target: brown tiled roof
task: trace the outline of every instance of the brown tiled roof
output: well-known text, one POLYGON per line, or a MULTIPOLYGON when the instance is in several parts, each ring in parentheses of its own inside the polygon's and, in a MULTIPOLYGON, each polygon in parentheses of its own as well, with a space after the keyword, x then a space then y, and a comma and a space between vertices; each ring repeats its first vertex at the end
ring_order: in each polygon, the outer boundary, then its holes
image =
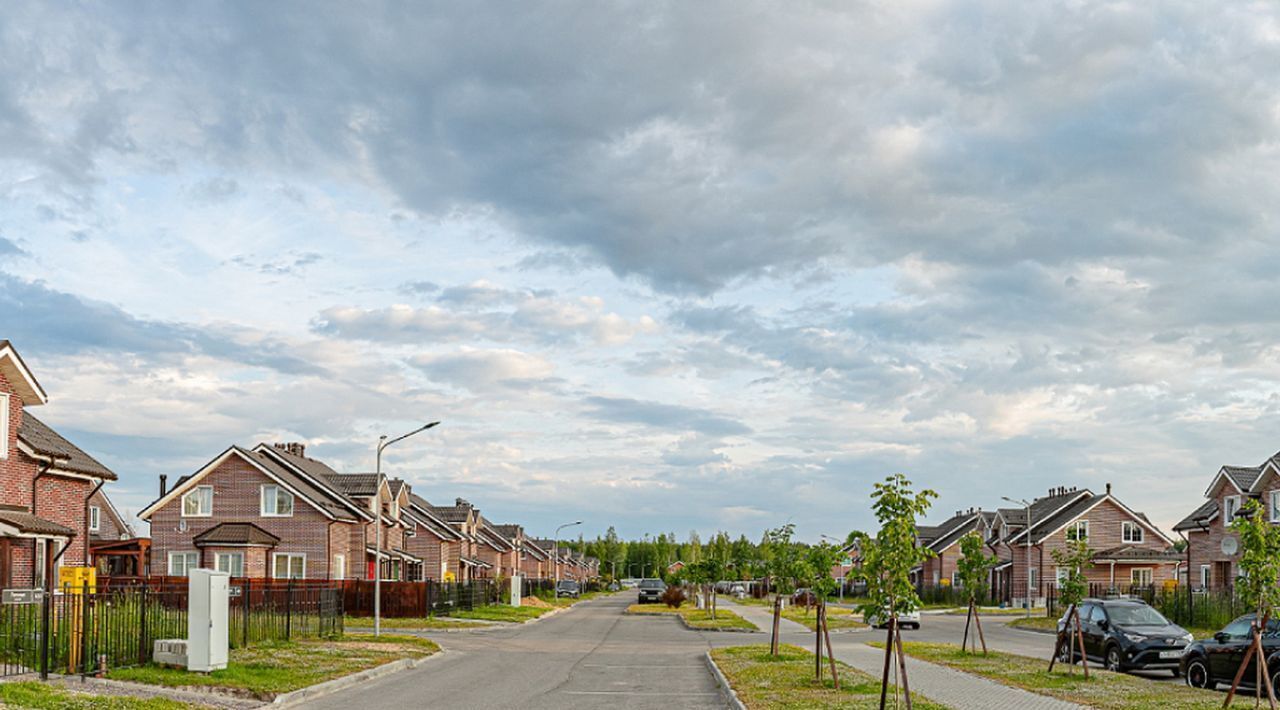
POLYGON ((64 536, 71 537, 75 535, 74 531, 70 528, 34 515, 22 508, 7 506, 0 506, 0 523, 14 527, 21 533, 64 536))
POLYGON ((280 538, 252 523, 242 522, 227 522, 215 526, 193 538, 193 542, 199 546, 224 544, 239 545, 258 545, 273 547, 280 542, 280 538))
POLYGON ((344 501, 331 490, 317 486, 280 463, 263 451, 250 451, 237 446, 236 450, 248 457, 306 497, 309 501, 335 518, 346 520, 356 519, 344 501))
POLYGON ((1205 502, 1189 515, 1172 528, 1176 531, 1192 531, 1201 529, 1203 524, 1212 518, 1218 511, 1218 504, 1216 499, 1210 499, 1205 502))
POLYGON ((270 455, 278 457, 290 465, 298 469, 324 487, 326 493, 332 498, 363 513, 367 512, 365 506, 355 500, 344 490, 330 482, 332 477, 342 476, 322 461, 292 452, 284 445, 274 445, 260 444, 255 450, 264 452, 270 455))
POLYGON ((117 480, 116 474, 85 452, 76 446, 28 412, 24 411, 18 431, 18 437, 39 455, 57 459, 55 466, 60 469, 108 480, 117 480))
POLYGON ((468 506, 435 506, 430 508, 430 512, 445 521, 451 523, 460 523, 465 522, 473 509, 468 506))
POLYGON ((1222 470, 1242 491, 1248 491, 1262 472, 1262 466, 1252 467, 1223 466, 1222 470))
POLYGON ((359 496, 370 497, 374 496, 377 488, 377 473, 348 473, 342 474, 334 473, 325 477, 335 488, 349 496, 359 496))
POLYGON ((506 539, 511 540, 515 540, 520 536, 521 526, 517 524, 492 524, 489 526, 506 539))
POLYGON ((1183 559, 1182 555, 1173 549, 1160 550, 1132 545, 1124 545, 1095 553, 1092 559, 1096 562, 1104 562, 1111 561, 1120 562, 1135 561, 1176 562, 1183 559))

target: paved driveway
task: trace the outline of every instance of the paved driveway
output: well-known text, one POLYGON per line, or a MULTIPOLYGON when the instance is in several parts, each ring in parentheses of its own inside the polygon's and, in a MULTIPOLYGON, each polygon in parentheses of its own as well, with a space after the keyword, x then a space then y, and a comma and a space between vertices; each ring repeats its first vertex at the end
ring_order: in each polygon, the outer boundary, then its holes
POLYGON ((422 708, 553 708, 563 710, 578 708, 633 708, 676 707, 696 710, 727 707, 702 657, 710 646, 748 642, 754 635, 689 631, 672 618, 625 617, 622 613, 635 595, 625 593, 579 604, 572 609, 536 623, 494 630, 427 635, 441 644, 446 654, 413 670, 403 672, 307 703, 308 708, 351 710, 422 708))

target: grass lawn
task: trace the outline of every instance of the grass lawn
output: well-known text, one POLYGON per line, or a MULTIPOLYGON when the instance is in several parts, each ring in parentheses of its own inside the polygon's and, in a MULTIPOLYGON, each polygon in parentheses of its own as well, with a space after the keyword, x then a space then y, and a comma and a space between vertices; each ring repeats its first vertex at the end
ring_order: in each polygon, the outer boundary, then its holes
MULTIPOLYGON (((713 658, 743 703, 751 710, 783 710, 851 708, 879 708, 880 680, 837 662, 841 683, 839 692, 834 689, 828 673, 821 685, 814 681, 814 659, 812 653, 793 645, 783 644, 777 658, 770 657, 768 645, 757 645, 723 648, 712 651, 713 658)), ((913 695, 913 706, 922 710, 939 710, 945 707, 931 702, 918 695, 913 695)))
POLYGON ((53 685, 32 681, 0 684, 0 706, 44 710, 179 710, 202 707, 163 698, 141 698, 76 692, 53 685))
POLYGON ((1032 616, 1013 619, 1007 623, 1009 627, 1052 632, 1056 632, 1057 626, 1057 619, 1048 617, 1041 615, 1034 615, 1032 616))
MULTIPOLYGON (((906 642, 903 647, 908 655, 994 680, 1004 685, 1022 688, 1031 692, 1101 709, 1158 708, 1165 710, 1184 710, 1221 708, 1225 693, 1190 688, 1181 683, 1159 682, 1132 675, 1112 673, 1090 666, 1090 680, 1085 680, 1078 665, 1069 675, 1065 666, 1059 664, 1052 673, 1047 672, 1048 661, 996 652, 986 656, 962 653, 956 645, 906 642)), ((1234 706, 1253 705, 1253 699, 1238 699, 1234 706)))
POLYGON ((553 602, 547 601, 548 606, 526 606, 514 607, 507 605, 489 605, 477 607, 471 610, 459 610, 451 613, 449 616, 460 619, 474 619, 486 621, 520 623, 537 618, 551 611, 555 608, 571 605, 573 600, 561 599, 553 602))
POLYGON ((673 609, 661 604, 634 604, 629 606, 627 612, 633 614, 656 615, 669 614, 682 616, 687 624, 692 628, 712 630, 735 629, 752 630, 758 630, 756 626, 728 609, 722 608, 717 611, 716 619, 712 619, 707 611, 688 605, 678 609, 673 609))
POLYGON ((425 657, 438 651, 439 647, 429 640, 403 635, 384 635, 378 638, 367 635, 353 635, 340 639, 266 643, 231 650, 228 668, 206 674, 192 673, 183 669, 151 665, 113 670, 108 673, 109 678, 171 687, 198 686, 223 688, 266 700, 278 695, 400 659, 425 657))
MULTIPOLYGON (((483 628, 492 626, 488 623, 461 621, 429 617, 423 618, 385 618, 381 619, 381 628, 388 629, 437 630, 483 628)), ((349 617, 344 617, 344 627, 348 629, 373 629, 373 617, 349 617)))
MULTIPOLYGON (((1026 613, 1025 609, 990 607, 980 607, 979 612, 982 617, 995 616, 1008 617, 1021 616, 1025 617, 1026 613)), ((958 607, 947 610, 946 614, 951 615, 966 616, 968 612, 967 607, 958 607)))
MULTIPOLYGON (((837 607, 827 606, 828 625, 830 629, 868 628, 852 610, 837 607)), ((787 607, 782 614, 783 618, 802 624, 812 631, 815 630, 816 620, 816 611, 811 609, 807 610, 803 607, 787 607)))

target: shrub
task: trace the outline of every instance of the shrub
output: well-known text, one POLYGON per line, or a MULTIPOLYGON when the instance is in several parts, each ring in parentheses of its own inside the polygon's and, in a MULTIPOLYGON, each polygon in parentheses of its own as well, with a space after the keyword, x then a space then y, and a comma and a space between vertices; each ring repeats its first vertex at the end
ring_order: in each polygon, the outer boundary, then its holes
POLYGON ((661 597, 661 601, 669 607, 675 609, 677 609, 688 600, 683 589, 678 586, 668 586, 661 597))

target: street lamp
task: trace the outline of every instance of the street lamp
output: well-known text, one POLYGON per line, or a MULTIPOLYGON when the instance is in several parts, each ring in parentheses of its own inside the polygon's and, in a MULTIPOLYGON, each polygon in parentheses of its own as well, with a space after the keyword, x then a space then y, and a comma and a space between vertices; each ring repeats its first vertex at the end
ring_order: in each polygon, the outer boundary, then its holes
POLYGON ((558 550, 558 542, 560 531, 565 528, 580 525, 582 521, 571 522, 564 524, 556 528, 555 534, 553 540, 553 562, 555 573, 555 580, 558 594, 559 570, 560 572, 558 550))
MULTIPOLYGON (((843 596, 847 572, 843 572, 840 579, 839 598, 839 603, 843 605, 843 596)), ((820 534, 820 538, 832 541, 839 548, 844 542, 830 535, 820 534)), ((842 568, 845 565, 841 564, 842 568)), ((843 562, 843 557, 841 561, 843 562)))
POLYGON ((1025 507, 1026 515, 1026 527, 1024 531, 1026 538, 1025 546, 1026 550, 1027 582, 1027 598, 1025 601, 1026 617, 1030 619, 1031 613, 1031 608, 1033 599, 1031 595, 1031 529, 1032 525, 1031 510, 1031 503, 1025 500, 1013 499, 1003 495, 1001 499, 1014 504, 1020 504, 1025 507))
POLYGON ((412 431, 388 441, 387 435, 380 436, 376 451, 376 476, 374 496, 375 502, 375 571, 374 620, 374 636, 380 636, 380 606, 381 597, 380 593, 382 572, 381 567, 382 548, 381 550, 382 507, 380 497, 382 478, 381 460, 383 451, 389 446, 438 425, 440 421, 436 421, 424 425, 412 431))

